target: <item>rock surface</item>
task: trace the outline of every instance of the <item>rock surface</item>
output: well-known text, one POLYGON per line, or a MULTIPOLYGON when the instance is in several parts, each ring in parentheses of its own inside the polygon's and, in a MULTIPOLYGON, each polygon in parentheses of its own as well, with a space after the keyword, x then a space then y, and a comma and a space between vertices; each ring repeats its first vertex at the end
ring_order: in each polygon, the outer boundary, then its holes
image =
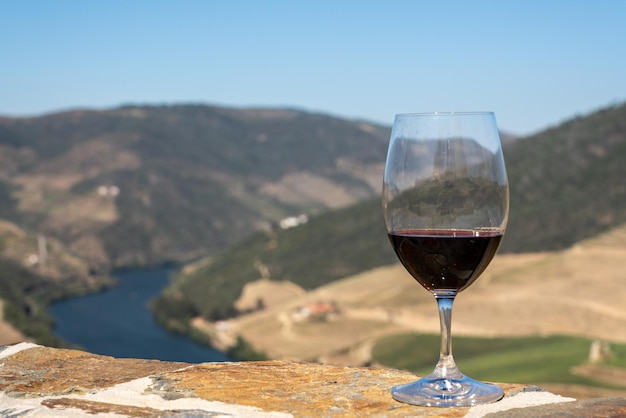
POLYGON ((548 416, 552 413, 561 416, 594 416, 593 411, 601 411, 604 417, 626 412, 626 399, 618 398, 581 401, 561 397, 529 385, 501 384, 506 398, 493 404, 468 408, 439 408, 417 407, 399 403, 391 398, 389 390, 393 385, 408 383, 416 378, 411 373, 387 369, 331 366, 311 363, 284 361, 238 362, 193 364, 134 359, 120 359, 73 350, 49 348, 26 343, 4 348, 0 353, 0 416, 84 417, 99 414, 110 417, 290 417, 344 417, 365 416, 398 417, 404 416, 447 417, 519 416, 536 417, 548 416))

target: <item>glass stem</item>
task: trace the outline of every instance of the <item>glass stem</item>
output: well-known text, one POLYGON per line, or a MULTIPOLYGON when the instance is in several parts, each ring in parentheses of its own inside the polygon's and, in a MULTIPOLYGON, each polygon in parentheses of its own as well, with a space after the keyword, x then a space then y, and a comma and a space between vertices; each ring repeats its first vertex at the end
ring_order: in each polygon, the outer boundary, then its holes
POLYGON ((433 292, 437 302, 439 314, 441 334, 440 357, 434 372, 431 377, 447 379, 459 379, 463 377, 456 365, 452 353, 451 324, 453 303, 456 295, 455 291, 433 292))

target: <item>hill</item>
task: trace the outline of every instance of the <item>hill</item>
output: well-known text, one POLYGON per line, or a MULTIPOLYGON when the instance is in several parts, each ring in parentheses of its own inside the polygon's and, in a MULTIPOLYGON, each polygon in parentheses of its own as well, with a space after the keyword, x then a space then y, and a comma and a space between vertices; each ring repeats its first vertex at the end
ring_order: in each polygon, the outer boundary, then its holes
POLYGON ((153 305, 153 311, 159 320, 169 328, 185 328, 190 318, 198 315, 214 320, 236 315, 234 303, 241 293, 245 284, 261 278, 282 281, 289 281, 308 290, 314 289, 324 284, 383 265, 395 262, 396 258, 387 241, 381 218, 381 199, 375 198, 353 206, 324 213, 297 227, 283 229, 278 226, 268 231, 261 231, 231 247, 219 255, 184 271, 153 305))
POLYGON ((58 241, 30 234, 13 224, 5 221, 0 221, 0 305, 3 311, 0 315, 0 330, 5 328, 4 320, 22 332, 23 336, 16 335, 15 330, 9 335, 2 335, 3 343, 14 343, 21 340, 14 340, 24 336, 37 341, 42 344, 55 345, 64 344, 52 334, 52 320, 47 313, 47 307, 50 302, 58 298, 95 291, 112 284, 111 280, 90 271, 88 264, 70 252, 58 241))
MULTIPOLYGON (((626 176, 626 104, 605 109, 585 117, 575 119, 531 137, 506 142, 504 146, 511 191, 511 212, 508 230, 500 253, 540 252, 564 249, 579 241, 626 222, 626 188, 623 180, 626 176)), ((218 319, 235 315, 234 303, 241 293, 246 283, 264 277, 279 281, 288 280, 308 290, 316 288, 344 277, 396 262, 396 258, 388 244, 383 225, 380 199, 372 198, 349 207, 312 218, 306 224, 284 230, 277 227, 254 235, 194 269, 181 274, 155 303, 154 309, 161 322, 175 328, 184 328, 190 318, 199 315, 208 319, 218 319), (258 269, 263 265, 264 274, 258 269)))
MULTIPOLYGON (((599 340, 620 345, 626 343, 626 314, 623 309, 623 302, 626 298, 626 287, 617 285, 623 281, 623 261, 626 257, 626 224, 564 250, 529 254, 498 254, 478 282, 459 295, 455 303, 453 318, 453 335, 459 340, 457 362, 462 369, 471 370, 471 360, 462 355, 464 351, 461 337, 503 339, 491 342, 476 341, 473 351, 492 350, 488 371, 495 374, 497 369, 507 370, 509 380, 520 378, 523 370, 530 377, 529 365, 541 360, 536 351, 521 352, 516 341, 510 338, 558 336, 584 337, 576 365, 586 364, 592 340, 599 340), (500 343, 507 343, 516 349, 508 358, 500 343), (517 366, 517 375, 511 372, 517 366)), ((403 348, 397 340, 392 346, 394 362, 388 364, 397 367, 425 357, 425 371, 432 371, 437 358, 439 323, 434 297, 414 281, 398 262, 332 282, 301 295, 291 292, 289 296, 262 309, 216 324, 195 317, 193 326, 211 335, 216 343, 227 345, 242 337, 256 350, 266 353, 270 358, 316 361, 338 364, 368 364, 380 343, 393 336, 410 340, 414 343, 403 348), (303 316, 304 308, 312 308, 323 303, 332 305, 335 311, 319 316, 303 316), (421 345, 423 341, 428 341, 427 350, 421 345)), ((535 343, 552 354, 548 361, 558 361, 554 348, 535 337, 535 343)), ((572 388, 559 388, 559 392, 572 393, 572 388)), ((530 380, 535 384, 558 381, 530 380)), ((271 292, 276 292, 276 288, 266 288, 271 292)))
POLYGON ((175 106, 129 106, 102 111, 82 110, 52 114, 33 118, 0 118, 0 217, 14 222, 27 230, 58 240, 98 268, 159 264, 168 261, 183 261, 218 252, 228 245, 271 223, 289 216, 313 213, 347 205, 377 193, 390 129, 361 121, 353 121, 288 109, 237 109, 199 105, 175 106))
POLYGON ((526 252, 564 249, 583 239, 591 237, 626 222, 626 110, 626 104, 606 108, 586 116, 581 116, 523 140, 506 144, 504 150, 511 191, 509 224, 506 237, 500 250, 504 252, 526 252))

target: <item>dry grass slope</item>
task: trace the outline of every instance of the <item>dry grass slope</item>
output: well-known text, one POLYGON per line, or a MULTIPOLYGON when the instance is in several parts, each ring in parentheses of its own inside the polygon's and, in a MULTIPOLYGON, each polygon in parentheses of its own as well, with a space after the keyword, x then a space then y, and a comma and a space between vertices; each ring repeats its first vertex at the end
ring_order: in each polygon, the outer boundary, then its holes
MULTIPOLYGON (((479 281, 456 299, 453 323, 454 334, 473 336, 511 336, 560 334, 581 336, 626 343, 626 309, 622 306, 626 296, 625 275, 623 261, 626 257, 626 225, 596 238, 581 242, 570 249, 551 253, 498 255, 479 281)), ((277 359, 318 360, 336 363, 362 363, 369 359, 368 349, 376 339, 384 335, 411 331, 437 334, 439 327, 435 304, 431 295, 412 280, 399 264, 379 268, 335 282, 280 303, 268 304, 265 309, 229 321, 223 333, 241 335, 256 348, 277 359), (296 321, 296 309, 318 302, 334 302, 340 312, 326 321, 296 321)), ((196 326, 216 332, 210 323, 195 321, 196 326)))

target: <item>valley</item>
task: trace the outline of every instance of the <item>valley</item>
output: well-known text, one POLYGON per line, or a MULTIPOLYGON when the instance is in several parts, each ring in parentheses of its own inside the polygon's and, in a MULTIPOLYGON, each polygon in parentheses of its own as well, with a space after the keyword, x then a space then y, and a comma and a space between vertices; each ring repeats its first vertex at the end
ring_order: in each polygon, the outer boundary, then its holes
MULTIPOLYGON (((46 311, 51 300, 96 290, 111 284, 105 276, 114 268, 155 266, 166 262, 188 263, 151 305, 152 313, 168 330, 190 335, 200 328, 219 349, 238 343, 238 336, 269 357, 346 364, 376 364, 372 354, 381 338, 411 333, 436 334, 439 330, 435 301, 399 265, 387 241, 381 216, 380 183, 390 127, 290 109, 245 109, 185 104, 170 106, 130 106, 101 110, 76 110, 28 118, 0 117, 0 226, 0 297, 4 302, 4 318, 23 335, 4 333, 49 345, 60 345, 46 311), (302 218, 307 221, 284 229, 281 220, 302 218), (43 240, 47 251, 45 266, 30 256, 40 256, 43 240)), ((454 336, 511 337, 534 335, 574 335, 616 343, 625 342, 623 277, 625 204, 626 104, 614 104, 590 114, 569 120, 529 137, 503 142, 511 193, 511 210, 507 233, 498 256, 479 281, 460 295, 455 304, 453 328, 454 336)))

